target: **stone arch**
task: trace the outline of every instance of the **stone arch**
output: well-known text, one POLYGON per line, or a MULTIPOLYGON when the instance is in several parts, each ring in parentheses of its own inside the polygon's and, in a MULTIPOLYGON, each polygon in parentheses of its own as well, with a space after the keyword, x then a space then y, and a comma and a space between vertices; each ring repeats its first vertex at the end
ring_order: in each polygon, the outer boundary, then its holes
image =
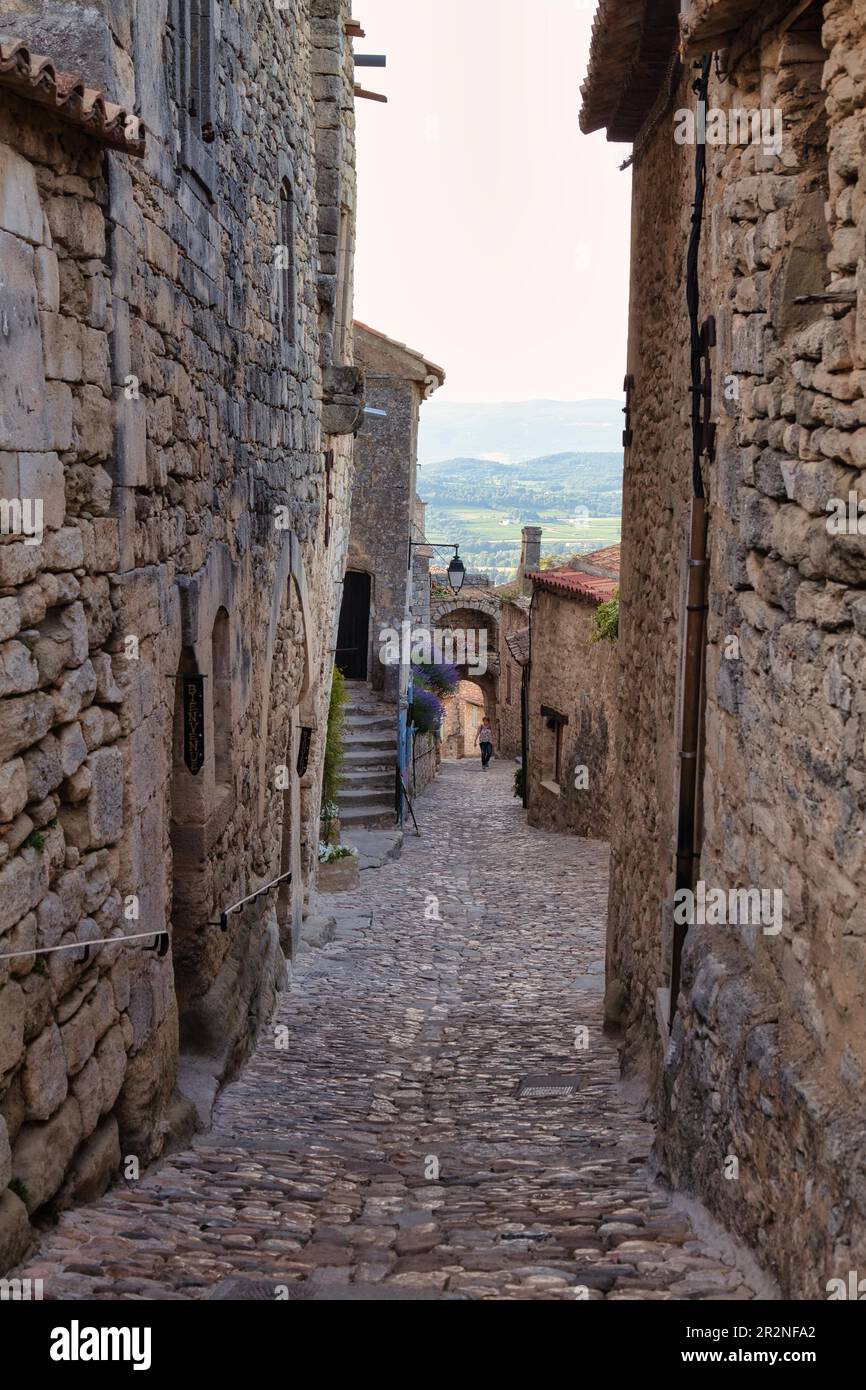
POLYGON ((215 886, 212 847, 229 822, 237 800, 231 768, 234 722, 240 711, 230 689, 241 665, 242 635, 233 620, 238 572, 226 545, 213 546, 205 565, 195 575, 178 577, 177 586, 180 598, 181 650, 175 682, 170 800, 172 863, 172 952, 177 996, 183 1034, 188 1006, 211 983, 206 944, 201 939, 201 930, 209 918, 215 886), (184 676, 201 676, 205 758, 196 772, 185 761, 184 676), (218 751, 216 732, 217 718, 221 723, 218 751), (215 708, 216 684, 220 687, 215 708))
POLYGON ((441 599, 431 604, 431 615, 435 625, 440 626, 446 625, 440 620, 453 613, 463 611, 479 613, 492 620, 498 625, 501 606, 500 600, 494 596, 488 598, 473 594, 464 596, 458 595, 451 599, 441 599))
POLYGON ((462 678, 478 685, 484 697, 486 712, 492 723, 497 744, 499 740, 498 711, 499 644, 500 600, 495 596, 473 592, 439 600, 430 607, 434 628, 456 631, 483 631, 486 635, 485 671, 479 672, 467 663, 455 662, 462 678))
POLYGON ((296 699, 290 711, 280 790, 282 795, 279 863, 273 874, 293 873, 291 883, 281 886, 277 896, 277 912, 281 943, 285 952, 291 954, 299 938, 304 891, 301 857, 301 826, 305 811, 297 768, 301 727, 315 728, 313 689, 314 658, 312 621, 306 574, 300 544, 293 532, 286 530, 278 558, 273 588, 263 672, 260 723, 262 734, 259 744, 259 822, 265 817, 268 800, 269 770, 267 766, 270 713, 278 694, 272 690, 274 657, 281 618, 296 604, 302 629, 302 671, 296 699))

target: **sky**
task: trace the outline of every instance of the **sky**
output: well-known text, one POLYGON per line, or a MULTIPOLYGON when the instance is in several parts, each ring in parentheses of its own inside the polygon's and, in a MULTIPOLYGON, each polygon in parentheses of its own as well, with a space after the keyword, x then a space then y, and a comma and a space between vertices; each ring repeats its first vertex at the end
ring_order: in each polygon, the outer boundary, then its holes
POLYGON ((630 173, 618 170, 630 146, 607 143, 604 132, 584 137, 578 128, 579 86, 585 74, 595 0, 356 0, 355 13, 367 35, 354 43, 356 53, 387 54, 387 69, 358 68, 358 84, 389 96, 388 105, 358 99, 358 231, 355 297, 355 317, 420 351, 446 369, 447 380, 436 401, 574 400, 620 396, 626 361, 630 173))

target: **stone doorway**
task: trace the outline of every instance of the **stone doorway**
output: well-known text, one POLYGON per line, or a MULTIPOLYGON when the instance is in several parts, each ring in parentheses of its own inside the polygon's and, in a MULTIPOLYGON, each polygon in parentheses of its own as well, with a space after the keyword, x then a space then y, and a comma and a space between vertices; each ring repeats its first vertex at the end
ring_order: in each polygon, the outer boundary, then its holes
POLYGON ((345 576, 337 642, 336 663, 348 680, 366 681, 368 677, 368 658, 371 599, 371 578, 368 573, 359 571, 348 571, 345 576))

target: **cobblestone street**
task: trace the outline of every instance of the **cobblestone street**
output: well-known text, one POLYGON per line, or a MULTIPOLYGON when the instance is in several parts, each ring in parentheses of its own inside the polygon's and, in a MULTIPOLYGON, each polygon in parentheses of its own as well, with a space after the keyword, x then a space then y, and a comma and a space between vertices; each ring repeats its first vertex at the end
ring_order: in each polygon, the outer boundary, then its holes
POLYGON ((340 918, 335 938, 318 951, 303 949, 281 1009, 246 1069, 219 1099, 212 1131, 135 1183, 121 1184, 94 1205, 66 1213, 18 1275, 44 1278, 46 1298, 273 1298, 284 1284, 289 1297, 575 1299, 710 1299, 751 1298, 742 1274, 712 1256, 652 1180, 645 1164, 653 1136, 619 1086, 616 1050, 601 1030, 607 854, 605 845, 530 829, 511 791, 513 764, 495 762, 487 774, 475 762, 449 763, 416 807, 423 837, 407 833, 401 857, 362 874, 360 889, 332 899, 340 918), (532 1072, 577 1075, 580 1085, 571 1097, 517 1099, 517 1084, 532 1072), (587 1049, 575 1048, 576 1029, 588 1028, 587 1049))

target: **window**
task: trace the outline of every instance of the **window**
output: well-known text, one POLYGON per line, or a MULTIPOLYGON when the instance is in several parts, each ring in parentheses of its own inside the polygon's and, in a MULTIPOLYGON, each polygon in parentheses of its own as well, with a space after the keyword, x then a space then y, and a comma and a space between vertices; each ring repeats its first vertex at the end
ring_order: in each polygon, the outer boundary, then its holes
POLYGON ((210 193, 213 189, 215 178, 215 163, 212 147, 214 136, 214 108, 216 51, 213 9, 214 0, 175 0, 176 32, 176 70, 182 164, 196 175, 210 193))
POLYGON ((210 9, 210 0, 189 0, 190 21, 189 60, 189 88, 187 110, 197 135, 205 143, 209 143, 214 139, 212 89, 213 82, 212 59, 212 15, 210 9))
POLYGON ((292 346, 296 340, 296 307, 295 210, 293 190, 289 179, 285 177, 281 180, 278 219, 279 243, 276 250, 275 274, 278 321, 283 342, 292 346))
POLYGON ((348 337, 352 314, 351 243, 351 212, 345 205, 341 210, 340 227, 337 254, 337 273, 336 312, 334 334, 334 362, 345 362, 348 354, 348 337))
POLYGON ((512 702, 512 666, 510 661, 506 661, 506 703, 510 705, 512 702))
POLYGON ((563 743, 563 730, 569 719, 555 710, 542 706, 541 713, 543 721, 542 742, 542 782, 558 792, 561 780, 563 743))

